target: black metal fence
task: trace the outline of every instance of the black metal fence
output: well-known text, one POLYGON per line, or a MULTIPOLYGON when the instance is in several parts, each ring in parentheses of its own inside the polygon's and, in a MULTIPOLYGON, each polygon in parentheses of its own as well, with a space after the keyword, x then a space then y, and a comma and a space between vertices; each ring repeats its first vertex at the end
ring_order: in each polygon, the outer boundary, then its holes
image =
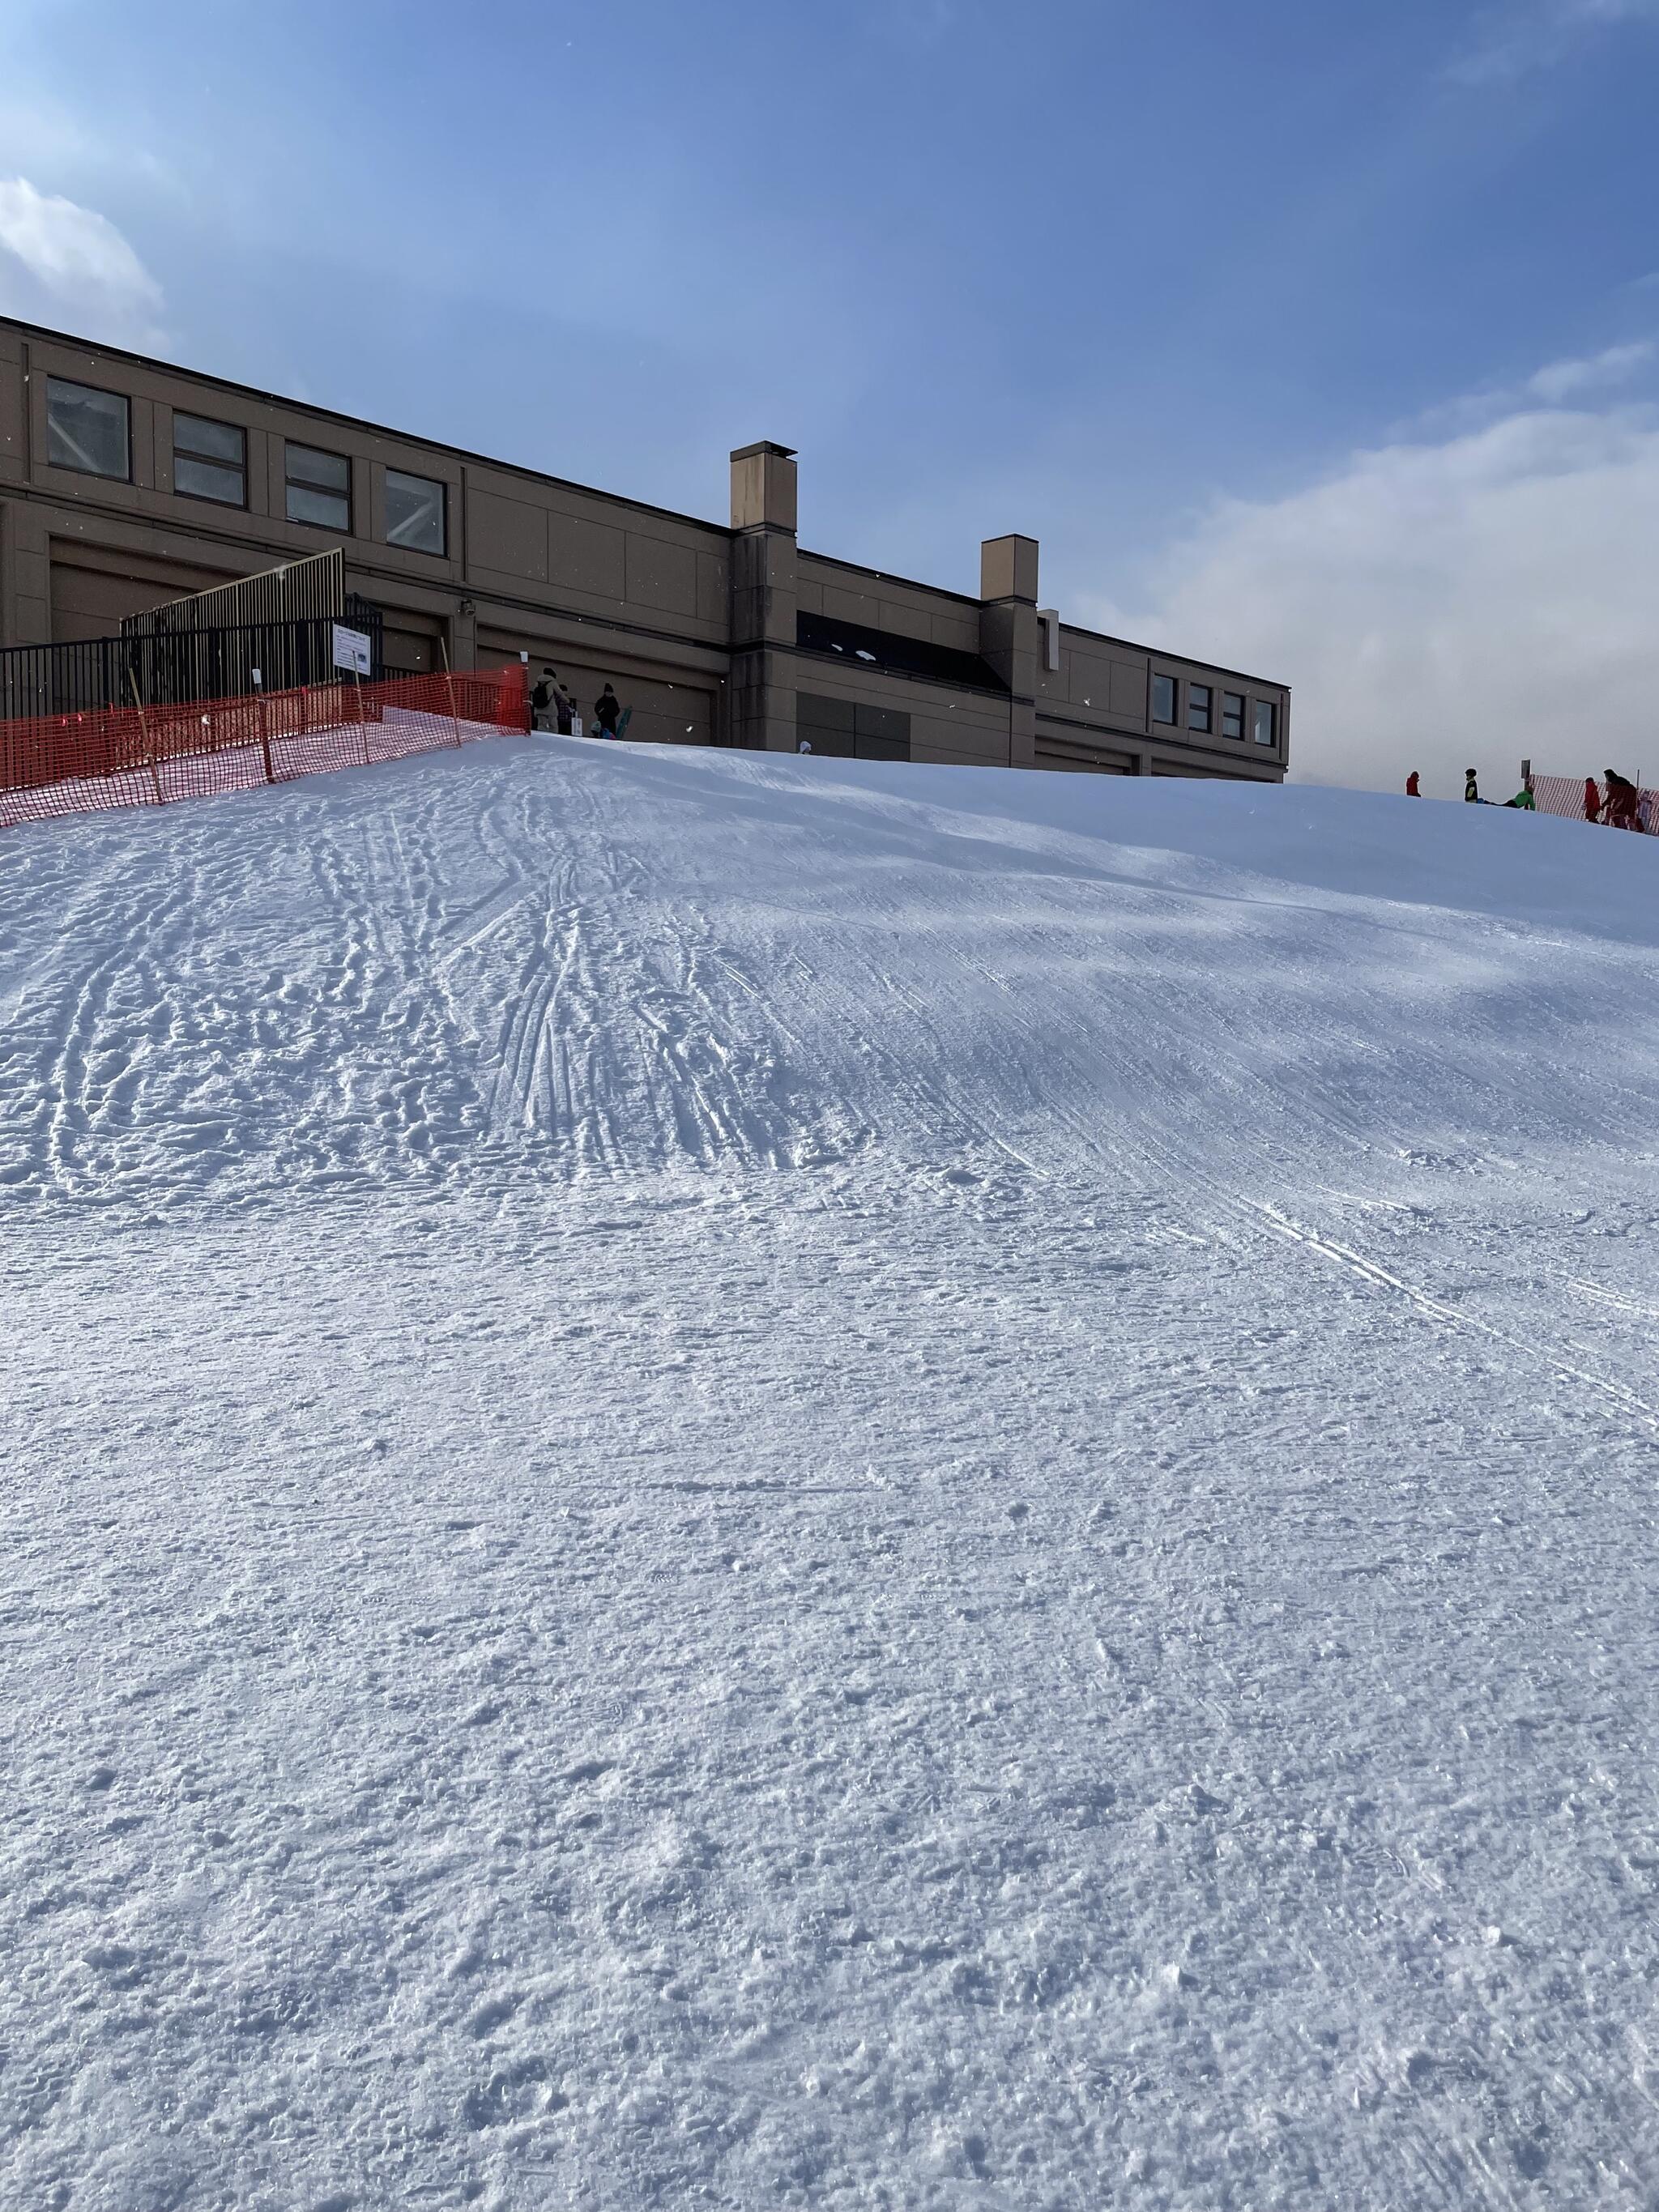
POLYGON ((270 691, 336 681, 333 631, 336 621, 369 637, 373 665, 368 681, 385 677, 382 611, 349 594, 343 615, 112 637, 53 645, 0 648, 0 720, 133 706, 161 706, 247 695, 258 687, 270 691))
POLYGON ((346 590, 343 548, 337 548, 208 589, 123 619, 123 637, 332 618, 349 619, 343 611, 356 601, 346 590))

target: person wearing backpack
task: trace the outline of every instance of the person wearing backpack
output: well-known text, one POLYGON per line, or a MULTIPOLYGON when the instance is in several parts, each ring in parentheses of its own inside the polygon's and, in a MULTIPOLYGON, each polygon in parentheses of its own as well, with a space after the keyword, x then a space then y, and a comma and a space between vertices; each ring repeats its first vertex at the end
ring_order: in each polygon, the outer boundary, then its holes
POLYGON ((544 665, 540 677, 530 693, 533 728, 550 732, 559 730, 561 715, 565 716, 565 726, 568 731, 568 703, 559 685, 556 672, 550 666, 544 665))

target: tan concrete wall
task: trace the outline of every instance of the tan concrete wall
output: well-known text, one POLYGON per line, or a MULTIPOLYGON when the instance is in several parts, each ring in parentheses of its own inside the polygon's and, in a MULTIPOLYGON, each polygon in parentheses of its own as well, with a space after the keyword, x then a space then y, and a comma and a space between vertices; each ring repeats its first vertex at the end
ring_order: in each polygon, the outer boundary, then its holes
POLYGON ((1150 675, 1170 675, 1180 686, 1177 708, 1182 720, 1176 727, 1152 723, 1149 732, 1165 761, 1176 761, 1190 752, 1195 772, 1281 776, 1287 758, 1290 697, 1287 689, 1218 667, 1153 652, 1148 655, 1150 675), (1187 685, 1193 681, 1209 685, 1212 692, 1212 729, 1206 738, 1187 728, 1187 685), (1252 734, 1252 708, 1257 699, 1270 702, 1277 710, 1278 741, 1271 750, 1255 744, 1252 734), (1222 692, 1235 691, 1245 697, 1245 732, 1243 740, 1224 738, 1221 733, 1222 692))
POLYGON ((1145 733, 1148 708, 1148 655, 1128 647, 1081 638, 1062 627, 1060 670, 1040 666, 1037 679, 1038 714, 1045 706, 1066 708, 1103 724, 1145 733))
POLYGON ((588 734, 593 733, 593 708, 606 680, 612 682, 623 708, 632 708, 627 735, 629 742, 709 745, 715 741, 715 696, 710 687, 617 671, 607 663, 587 664, 570 656, 556 664, 562 684, 574 695, 588 734))
POLYGON ((542 628, 549 619, 574 615, 616 632, 725 650, 729 629, 729 536, 723 528, 644 507, 189 374, 0 325, 0 498, 10 488, 27 494, 21 514, 0 518, 0 637, 11 643, 86 635, 189 588, 254 572, 339 543, 345 548, 349 583, 384 608, 400 644, 453 631, 463 601, 477 605, 473 622, 542 628), (47 465, 46 379, 52 375, 125 395, 131 412, 131 481, 122 483, 47 465), (246 506, 241 508, 185 498, 173 490, 173 416, 175 408, 237 425, 246 438, 246 506), (344 456, 351 471, 352 527, 348 535, 286 520, 285 447, 289 441, 344 456), (385 475, 391 466, 444 484, 448 544, 441 556, 386 543, 385 475), (81 548, 70 563, 55 560, 50 546, 59 542, 81 548))
POLYGON ((1006 702, 993 697, 848 666, 836 658, 799 653, 794 657, 798 691, 906 712, 911 719, 911 759, 934 763, 1006 767, 1009 763, 1008 710, 1006 702))
POLYGON ((222 574, 196 563, 113 551, 66 535, 52 538, 50 572, 50 611, 52 643, 112 635, 128 617, 224 581, 222 574))
POLYGON ((979 604, 949 592, 856 569, 803 550, 799 556, 799 605, 804 611, 973 653, 979 650, 979 604))
MULTIPOLYGON (((805 551, 772 509, 793 481, 793 463, 774 447, 737 456, 733 514, 767 509, 762 524, 731 530, 125 354, 100 351, 35 328, 0 322, 0 644, 102 635, 160 601, 343 543, 349 584, 385 609, 393 665, 466 666, 528 653, 592 686, 608 676, 637 707, 635 733, 669 739, 793 745, 795 687, 908 712, 914 758, 1018 765, 1115 762, 1260 777, 1282 775, 1291 720, 1286 691, 1063 626, 1059 669, 1048 669, 1034 607, 1020 594, 986 602, 805 551), (797 609, 985 657, 1011 689, 1006 699, 803 656, 794 644, 797 609), (47 465, 46 379, 54 374, 128 397, 132 432, 131 481, 114 482, 47 465), (1149 725, 1149 679, 1158 670, 1273 701, 1280 740, 1271 754, 1250 742, 1208 738, 1149 725), (245 509, 185 498, 173 489, 173 416, 178 409, 239 425, 247 440, 245 509), (344 456, 350 468, 353 527, 344 537, 285 519, 285 447, 289 440, 344 456), (447 490, 447 546, 440 556, 385 542, 386 469, 438 480, 447 490)), ((1007 541, 1020 555, 1010 575, 1036 584, 1036 551, 1029 540, 1007 541)))
POLYGON ((1143 763, 1141 772, 1276 777, 1282 774, 1287 750, 1290 696, 1285 687, 1061 625, 1059 670, 1040 666, 1036 680, 1039 748, 1045 733, 1080 745, 1122 738, 1137 741, 1127 755, 1143 763), (1212 694, 1212 729, 1206 735, 1188 729, 1188 684, 1208 684, 1212 694), (1167 674, 1177 684, 1176 725, 1152 722, 1152 678, 1167 674), (1279 741, 1271 750, 1255 745, 1251 734, 1254 702, 1267 700, 1277 710, 1279 741), (1223 692, 1236 692, 1245 698, 1245 737, 1240 741, 1222 735, 1223 692))
POLYGON ((1130 775, 1139 774, 1142 757, 1138 750, 1102 739, 1097 740, 1072 731, 1062 732, 1048 729, 1039 722, 1035 742, 1036 764, 1038 768, 1068 771, 1130 775))
POLYGON ((0 484, 22 482, 26 470, 26 429, 23 344, 20 333, 0 326, 0 484))

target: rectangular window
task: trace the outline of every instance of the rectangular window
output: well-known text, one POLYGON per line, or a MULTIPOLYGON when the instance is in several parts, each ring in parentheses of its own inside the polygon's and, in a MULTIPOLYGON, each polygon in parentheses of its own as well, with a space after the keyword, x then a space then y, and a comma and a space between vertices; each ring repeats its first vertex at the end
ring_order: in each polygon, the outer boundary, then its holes
POLYGON ((861 705, 801 692, 796 701, 798 747, 819 756, 872 760, 908 761, 910 757, 911 720, 908 713, 861 705))
POLYGON ((131 478, 130 403, 125 397, 49 376, 47 382, 48 460, 51 465, 125 482, 131 478))
POLYGON ((1177 694, 1176 679, 1166 675, 1154 675, 1152 678, 1152 720, 1156 722, 1174 726, 1177 720, 1177 694))
POLYGON ((386 538, 389 544, 441 556, 447 551, 445 484, 389 469, 386 477, 386 538))
POLYGON ((1277 743, 1277 709, 1274 703, 1258 700, 1254 706, 1254 738, 1257 744, 1271 747, 1277 743))
POLYGON ((246 506, 246 434, 240 428, 208 419, 175 412, 173 418, 173 489, 180 495, 240 507, 246 506))
POLYGON ((854 754, 859 759, 909 761, 911 743, 911 724, 908 712, 860 705, 854 708, 854 754))
POLYGON ((1187 727, 1191 732, 1208 734, 1212 727, 1212 686, 1189 683, 1188 689, 1188 711, 1187 727))
POLYGON ((1222 697, 1222 733, 1225 738, 1242 740, 1245 734, 1245 700, 1243 696, 1224 691, 1222 697))
POLYGON ((286 514, 290 521, 309 524, 349 534, 351 529, 350 465, 346 458, 289 443, 286 447, 286 514))

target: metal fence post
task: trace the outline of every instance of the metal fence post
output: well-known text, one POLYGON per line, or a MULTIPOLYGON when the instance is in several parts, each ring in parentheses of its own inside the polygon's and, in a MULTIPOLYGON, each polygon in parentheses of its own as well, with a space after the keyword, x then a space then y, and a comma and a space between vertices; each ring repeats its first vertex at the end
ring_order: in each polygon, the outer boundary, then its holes
POLYGON ((154 787, 155 803, 160 806, 163 802, 155 755, 135 672, 129 666, 129 678, 139 718, 141 732, 154 787))
POLYGON ((252 672, 255 698, 257 722, 259 732, 266 784, 274 784, 275 779, 270 738, 268 710, 262 686, 262 672, 256 669, 252 672))
POLYGON ((456 748, 460 749, 462 742, 453 674, 447 647, 447 641, 441 635, 440 642, 452 720, 454 727, 456 748))

